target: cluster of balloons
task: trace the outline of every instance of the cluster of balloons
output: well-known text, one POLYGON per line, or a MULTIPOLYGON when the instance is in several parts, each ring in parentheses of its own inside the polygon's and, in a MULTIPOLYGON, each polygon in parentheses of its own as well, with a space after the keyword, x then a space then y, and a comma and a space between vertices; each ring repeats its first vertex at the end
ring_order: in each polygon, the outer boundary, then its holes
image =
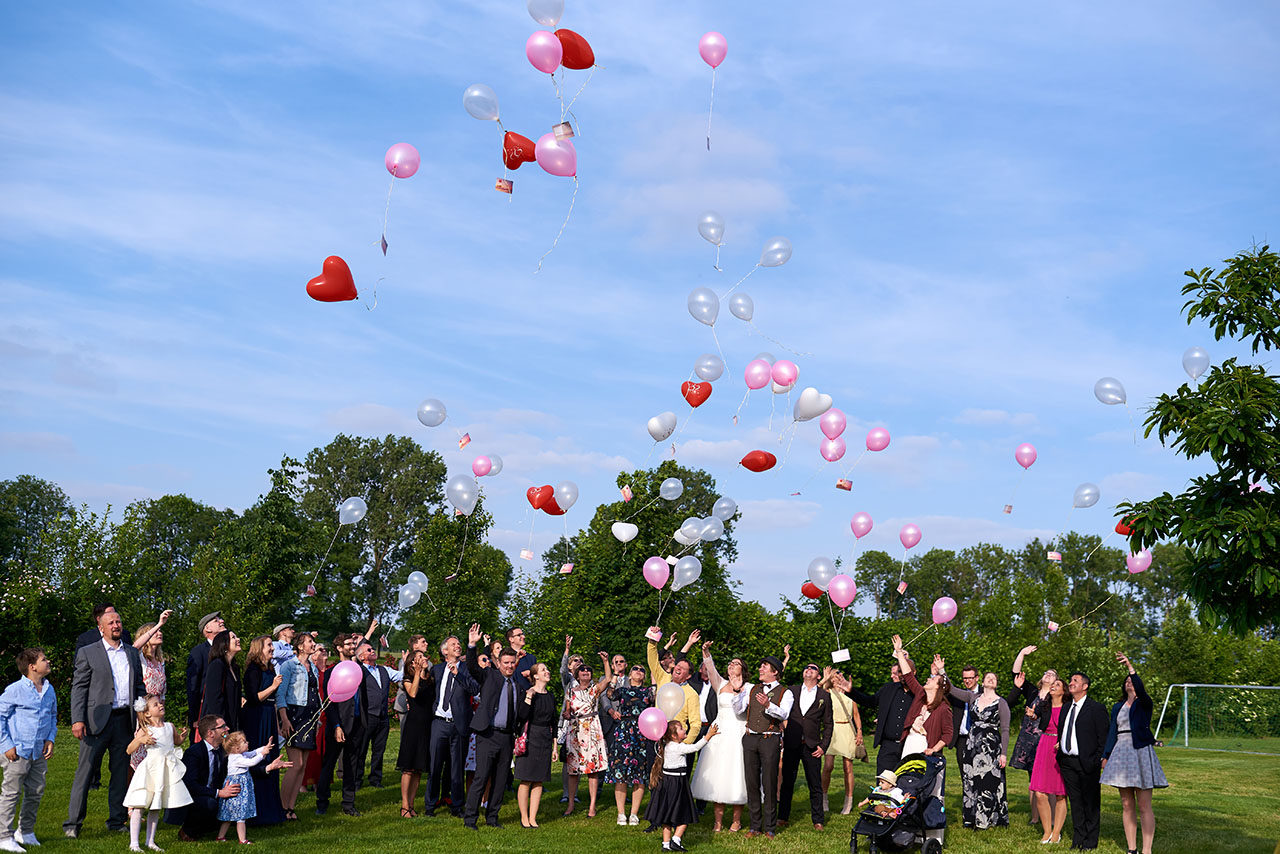
POLYGON ((676 592, 696 582, 701 575, 702 567, 699 559, 691 554, 678 559, 674 565, 674 579, 672 575, 672 567, 665 558, 654 556, 647 559, 642 566, 642 576, 656 590, 661 590, 666 584, 668 580, 672 580, 671 591, 676 592))
POLYGON ((807 570, 809 582, 801 588, 803 593, 810 598, 818 599, 823 592, 827 594, 832 604, 842 609, 847 608, 856 599, 857 589, 854 580, 846 574, 838 573, 834 562, 828 557, 816 557, 810 563, 807 570), (812 584, 812 590, 805 589, 812 584))
POLYGON ((562 515, 576 503, 579 493, 578 484, 567 480, 561 482, 554 487, 548 484, 540 487, 530 487, 526 492, 527 499, 534 510, 541 510, 549 515, 556 516, 562 515))
POLYGON ((503 467, 503 461, 499 454, 491 454, 485 455, 478 455, 472 462, 471 468, 473 473, 476 477, 495 476, 501 472, 503 467))
POLYGON ((417 603, 428 588, 428 580, 426 575, 420 571, 414 571, 409 574, 406 583, 398 589, 398 605, 403 609, 411 607, 417 603))

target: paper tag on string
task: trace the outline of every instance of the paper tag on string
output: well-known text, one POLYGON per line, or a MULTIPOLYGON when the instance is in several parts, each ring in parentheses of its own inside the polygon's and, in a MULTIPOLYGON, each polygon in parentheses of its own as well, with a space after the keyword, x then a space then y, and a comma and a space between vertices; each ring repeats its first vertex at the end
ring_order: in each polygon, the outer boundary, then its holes
POLYGON ((575 135, 571 124, 567 122, 562 122, 553 126, 553 133, 556 140, 572 139, 575 135))
POLYGON ((1046 554, 1046 558, 1051 561, 1061 563, 1062 559, 1063 559, 1061 553, 1054 551, 1048 551, 1046 554))
POLYGON ((522 560, 534 560, 534 553, 529 549, 522 549, 519 554, 522 560))
POLYGON ((512 180, 503 178, 496 179, 494 189, 499 192, 511 194, 513 189, 513 184, 512 180))
POLYGON ((898 595, 904 594, 907 589, 908 585, 906 581, 900 581, 897 587, 897 591, 898 595))
POLYGON ((624 485, 620 490, 624 502, 630 502, 633 497, 633 493, 629 485, 624 485))
POLYGON ((836 488, 847 491, 851 491, 852 485, 852 480, 841 478, 836 481, 836 488))
POLYGON ((313 597, 317 595, 316 587, 312 584, 308 584, 306 588, 305 595, 308 597, 313 597))
POLYGON ((675 443, 672 443, 670 447, 670 451, 672 456, 675 457, 676 455, 676 447, 675 443))
POLYGON ((848 648, 832 651, 831 656, 832 661, 836 663, 845 662, 850 660, 850 652, 848 648))
POLYGON ((1048 628, 1049 632, 1053 633, 1059 631, 1059 625, 1053 621, 1048 621, 1048 628))
POLYGON ((385 649, 389 648, 389 641, 387 635, 383 634, 380 638, 380 643, 381 647, 385 649))
POLYGON ((676 557, 669 554, 665 559, 669 565, 673 566, 679 561, 676 557))
POLYGON ((1011 514, 1013 507, 1010 503, 1003 506, 1003 513, 1007 515, 1011 514))
POLYGON ((560 568, 559 572, 562 574, 568 574, 572 572, 574 568, 574 563, 564 563, 560 568))
POLYGON ((458 442, 458 446, 460 450, 465 448, 466 446, 470 444, 472 440, 469 433, 465 433, 459 438, 458 442))
POLYGON ((798 491, 792 493, 790 493, 790 497, 800 496, 802 494, 798 491))
POLYGON ((388 243, 384 234, 380 241, 380 247, 383 255, 386 256, 388 248, 388 243))

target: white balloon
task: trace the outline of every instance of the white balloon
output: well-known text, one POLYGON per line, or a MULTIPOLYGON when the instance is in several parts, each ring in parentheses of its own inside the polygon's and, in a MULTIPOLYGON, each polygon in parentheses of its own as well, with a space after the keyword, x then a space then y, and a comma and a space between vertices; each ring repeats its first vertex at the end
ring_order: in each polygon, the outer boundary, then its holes
POLYGON ((435 427, 442 423, 447 417, 446 407, 442 401, 433 398, 424 400, 419 406, 417 414, 418 419, 424 426, 435 427))
POLYGON ((697 540, 696 538, 692 539, 685 536, 682 530, 678 529, 672 536, 675 541, 686 546, 694 544, 697 540))
POLYGON ((820 416, 831 408, 833 401, 830 395, 819 393, 816 388, 807 386, 795 402, 793 416, 795 421, 807 421, 820 416))
POLYGON ((414 571, 409 574, 407 578, 407 586, 412 586, 421 592, 425 592, 428 586, 428 579, 426 575, 420 571, 414 571))
POLYGON ((710 288, 699 287, 691 291, 687 299, 687 308, 692 317, 705 325, 714 326, 718 316, 719 306, 719 300, 716 294, 710 288))
POLYGON ((722 216, 715 212, 709 210, 698 219, 698 232, 704 239, 716 246, 722 245, 725 224, 722 216))
POLYGON ((483 84, 473 84, 464 91, 464 107, 471 116, 477 119, 487 121, 499 121, 499 105, 497 95, 491 87, 483 84))
POLYGON ((667 682, 658 689, 655 698, 655 705, 664 712, 669 720, 678 716, 683 708, 685 701, 685 696, 683 687, 672 682, 667 682))
POLYGON ((669 501, 673 501, 679 498, 682 494, 684 490, 683 482, 676 478, 672 477, 664 480, 660 486, 659 494, 662 499, 669 501))
POLYGON ((677 417, 673 412, 667 411, 649 419, 647 426, 648 431, 655 442, 660 442, 668 438, 674 433, 677 422, 677 417))
POLYGON ((635 524, 624 522, 616 522, 611 525, 611 532, 618 540, 624 543, 628 543, 638 535, 639 529, 635 524))
POLYGON ((723 374, 725 366, 723 360, 718 356, 711 354, 702 354, 695 362, 694 371, 699 379, 710 382, 716 380, 723 374))
POLYGON ((411 607, 417 603, 421 596, 421 591, 413 585, 405 584, 398 590, 398 599, 399 605, 402 609, 411 607))
POLYGON ((776 267, 786 263, 792 255, 792 245, 786 238, 776 237, 767 241, 762 251, 760 265, 766 267, 776 267))
POLYGON ((810 581, 821 590, 825 592, 831 580, 838 573, 834 563, 830 558, 818 557, 813 559, 809 565, 807 572, 810 581))
POLYGON ((1087 508, 1096 504, 1100 497, 1100 490, 1095 484, 1086 482, 1079 485, 1076 489, 1073 496, 1073 507, 1078 508, 1087 508))
POLYGON ((713 506, 712 515, 723 521, 729 521, 737 512, 737 506, 734 499, 727 497, 719 497, 713 506))
POLYGON ((676 562, 671 591, 677 591, 695 582, 700 576, 702 569, 699 559, 690 555, 681 558, 676 562))
POLYGON ((740 292, 734 294, 730 297, 729 306, 730 311, 733 316, 741 320, 749 322, 753 319, 754 305, 752 298, 748 295, 740 292))
POLYGON ((364 500, 358 497, 352 497, 345 500, 340 507, 339 513, 340 519, 340 525, 355 524, 362 520, 367 513, 367 506, 364 500))
POLYGON ((795 388, 795 381, 789 385, 783 385, 776 382, 771 383, 773 394, 784 394, 789 392, 795 388))
POLYGON ((1182 357, 1182 365, 1185 371, 1193 380, 1197 380, 1207 369, 1210 363, 1210 358, 1208 353, 1205 349, 1198 346, 1193 346, 1185 351, 1182 357))
POLYGON ((446 496, 452 505, 464 515, 470 516, 479 498, 479 486, 475 478, 469 475, 455 475, 449 479, 446 485, 446 496))
POLYGON ((503 462, 501 456, 491 453, 487 455, 491 463, 491 468, 486 476, 491 477, 495 476, 500 473, 503 467, 503 462))
POLYGON ((767 362, 772 366, 776 361, 776 360, 773 354, 766 351, 757 354, 753 360, 763 360, 767 362))
POLYGON ((700 537, 703 526, 702 520, 695 517, 690 517, 685 519, 680 528, 680 533, 689 541, 696 542, 700 537))
POLYGON ((702 529, 700 532, 700 539, 705 542, 711 542, 719 539, 724 534, 724 526, 722 521, 713 515, 702 519, 702 529))
POLYGON ((578 486, 574 482, 565 480, 556 485, 555 490, 555 500, 560 509, 566 511, 572 507, 577 501, 579 493, 578 486))
POLYGON ((564 12, 564 0, 528 0, 528 10, 534 20, 546 27, 553 29, 557 26, 564 12))
POLYGON ((1109 405, 1125 404, 1127 400, 1125 389, 1119 380, 1111 377, 1104 377, 1095 382, 1094 393, 1096 398, 1104 404, 1109 405))

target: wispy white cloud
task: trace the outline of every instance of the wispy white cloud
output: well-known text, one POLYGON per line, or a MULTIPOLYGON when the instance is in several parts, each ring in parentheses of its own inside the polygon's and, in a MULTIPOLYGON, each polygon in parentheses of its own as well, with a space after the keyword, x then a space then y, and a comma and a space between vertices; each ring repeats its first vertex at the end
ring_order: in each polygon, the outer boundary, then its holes
POLYGON ((70 436, 52 432, 40 431, 38 432, 0 432, 0 448, 5 451, 71 458, 77 455, 76 444, 70 436))

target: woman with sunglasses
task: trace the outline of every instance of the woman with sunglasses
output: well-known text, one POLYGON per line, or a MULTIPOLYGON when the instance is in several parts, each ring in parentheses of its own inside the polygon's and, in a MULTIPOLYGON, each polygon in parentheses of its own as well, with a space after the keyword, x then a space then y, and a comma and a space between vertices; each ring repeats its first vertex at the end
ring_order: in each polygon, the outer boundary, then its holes
POLYGON ((639 812, 653 759, 653 743, 643 736, 639 728, 639 715, 654 703, 654 688, 646 684, 648 674, 643 666, 636 664, 629 669, 627 684, 609 689, 612 708, 621 715, 615 722, 612 741, 608 745, 609 766, 604 776, 604 782, 613 784, 618 816, 617 826, 639 825, 639 812), (627 789, 630 785, 632 789, 629 819, 626 810, 627 789))

